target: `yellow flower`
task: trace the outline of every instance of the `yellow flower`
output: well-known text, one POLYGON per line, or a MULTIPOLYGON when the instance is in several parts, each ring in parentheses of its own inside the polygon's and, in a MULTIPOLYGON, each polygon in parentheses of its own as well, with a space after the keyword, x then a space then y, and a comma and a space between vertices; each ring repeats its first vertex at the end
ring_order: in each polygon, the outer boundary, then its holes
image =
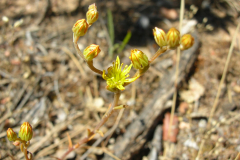
POLYGON ((98 18, 98 13, 97 8, 95 4, 95 3, 91 5, 90 5, 88 9, 88 12, 86 14, 87 19, 87 23, 90 25, 92 25, 92 23, 94 23, 98 18))
POLYGON ((27 141, 31 140, 33 134, 32 127, 28 122, 25 122, 21 125, 20 130, 18 135, 21 139, 22 140, 27 141))
POLYGON ((17 135, 13 130, 12 128, 8 128, 7 133, 7 137, 9 141, 15 141, 17 139, 17 135))
POLYGON ((194 42, 194 38, 189 34, 186 34, 181 37, 180 45, 180 49, 182 50, 186 50, 193 46, 194 42))
POLYGON ((127 79, 128 76, 129 78, 129 73, 131 69, 132 65, 132 64, 129 66, 126 65, 122 71, 123 62, 120 66, 120 60, 118 56, 117 55, 116 62, 113 62, 113 65, 108 68, 107 71, 109 73, 105 74, 105 70, 103 70, 103 72, 102 76, 107 82, 107 87, 106 87, 109 91, 116 92, 120 90, 124 90, 125 89, 124 86, 133 82, 140 77, 136 77, 127 79))

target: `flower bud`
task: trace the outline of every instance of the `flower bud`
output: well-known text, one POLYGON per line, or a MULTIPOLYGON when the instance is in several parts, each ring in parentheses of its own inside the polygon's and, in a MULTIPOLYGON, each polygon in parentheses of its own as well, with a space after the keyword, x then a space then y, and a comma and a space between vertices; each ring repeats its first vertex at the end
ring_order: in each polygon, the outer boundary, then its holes
POLYGON ((161 47, 168 45, 167 44, 166 35, 165 31, 156 27, 153 29, 153 32, 154 38, 157 44, 161 47))
POLYGON ((97 8, 95 4, 95 3, 91 5, 90 5, 88 9, 88 12, 86 14, 87 19, 87 23, 90 25, 92 25, 92 23, 94 23, 98 18, 98 13, 97 8))
POLYGON ((180 33, 177 29, 173 28, 172 28, 168 31, 167 36, 167 42, 170 49, 173 49, 179 46, 180 38, 180 33))
POLYGON ((94 58, 99 54, 101 50, 100 51, 99 45, 91 44, 91 45, 84 49, 83 54, 86 60, 88 61, 92 61, 93 59, 94 58))
POLYGON ((143 69, 149 65, 148 57, 141 51, 137 49, 133 49, 132 51, 131 49, 131 56, 129 57, 132 63, 134 68, 137 69, 143 69))
POLYGON ((18 136, 22 139, 20 140, 28 141, 32 139, 33 131, 32 130, 32 126, 27 122, 25 122, 21 125, 20 130, 18 136))
POLYGON ((182 50, 186 50, 193 46, 194 42, 194 38, 189 34, 186 34, 181 37, 180 45, 180 49, 182 50))
POLYGON ((13 145, 16 146, 20 146, 21 142, 18 140, 17 140, 13 142, 13 145))
POLYGON ((15 141, 17 139, 17 135, 13 130, 12 128, 8 128, 7 133, 7 137, 9 141, 15 141))
POLYGON ((85 35, 85 33, 86 33, 88 29, 88 25, 85 19, 81 19, 77 21, 72 28, 72 30, 74 34, 74 38, 76 39, 80 37, 81 36, 85 35))

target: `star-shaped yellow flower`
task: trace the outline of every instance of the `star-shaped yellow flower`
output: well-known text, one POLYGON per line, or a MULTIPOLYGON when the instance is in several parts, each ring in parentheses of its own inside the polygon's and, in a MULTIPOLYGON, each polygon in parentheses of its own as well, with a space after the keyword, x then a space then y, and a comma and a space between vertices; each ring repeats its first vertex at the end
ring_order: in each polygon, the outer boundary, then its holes
POLYGON ((107 87, 106 87, 109 91, 116 92, 120 90, 124 90, 125 88, 123 87, 135 81, 139 76, 132 78, 126 78, 129 77, 129 73, 131 69, 132 65, 132 64, 129 66, 126 65, 122 71, 123 62, 120 66, 120 60, 118 56, 117 55, 116 62, 113 62, 113 65, 108 68, 107 71, 109 73, 105 74, 105 70, 103 70, 103 72, 102 76, 107 82, 107 87))

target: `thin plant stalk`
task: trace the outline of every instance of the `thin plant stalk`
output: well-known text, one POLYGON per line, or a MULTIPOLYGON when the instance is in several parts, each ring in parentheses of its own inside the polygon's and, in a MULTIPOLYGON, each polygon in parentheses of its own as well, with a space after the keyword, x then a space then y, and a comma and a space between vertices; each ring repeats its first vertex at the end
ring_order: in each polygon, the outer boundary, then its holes
POLYGON ((240 156, 240 152, 239 151, 235 159, 233 160, 238 160, 240 156))
POLYGON ((102 119, 97 125, 94 129, 94 130, 90 132, 88 136, 79 141, 77 144, 70 148, 68 150, 62 157, 61 160, 65 159, 67 155, 73 151, 75 149, 81 146, 86 143, 93 138, 102 125, 104 125, 109 118, 113 112, 114 111, 114 107, 117 106, 118 102, 121 92, 120 91, 115 93, 114 94, 114 99, 112 104, 110 108, 103 117, 102 119))
POLYGON ((171 112, 169 127, 168 134, 169 136, 171 133, 172 129, 171 129, 173 121, 174 114, 176 105, 177 93, 178 79, 179 69, 180 53, 180 49, 178 46, 177 53, 177 57, 176 66, 175 79, 174 86, 175 88, 173 96, 171 112))
MULTIPOLYGON (((176 104, 177 92, 178 78, 179 70, 180 54, 180 49, 178 46, 177 53, 176 67, 175 78, 174 86, 175 88, 173 97, 173 101, 171 109, 171 113, 169 126, 168 135, 170 135, 170 133, 172 130, 172 126, 173 120, 175 109, 176 104)), ((183 0, 181 0, 180 15, 179 31, 181 32, 183 18, 185 5, 185 1, 183 0)))
POLYGON ((167 48, 166 46, 159 48, 158 50, 154 55, 149 61, 149 63, 151 63, 159 56, 163 53, 166 52, 167 48))
POLYGON ((213 107, 212 107, 209 118, 207 127, 210 128, 210 123, 211 125, 212 118, 217 107, 219 99, 221 93, 221 89, 226 77, 227 71, 229 64, 232 54, 232 53, 236 39, 239 28, 240 25, 238 23, 238 25, 233 38, 231 44, 228 54, 226 63, 225 64, 225 65, 222 77, 221 78, 221 79, 218 89, 216 97, 214 101, 213 107))
MULTIPOLYGON (((228 67, 232 54, 233 49, 236 39, 237 35, 240 25, 239 23, 238 25, 235 32, 234 36, 232 40, 231 45, 229 50, 227 59, 225 65, 222 77, 221 78, 221 79, 218 89, 216 97, 214 101, 213 107, 212 107, 208 121, 207 128, 210 128, 213 115, 215 111, 218 104, 219 96, 220 98, 221 89, 225 79, 228 67)), ((202 139, 200 146, 196 159, 197 160, 201 157, 199 156, 202 155, 202 150, 204 146, 205 142, 205 138, 203 141, 202 139)))
POLYGON ((28 157, 28 153, 26 148, 24 146, 24 155, 26 160, 30 160, 28 157))

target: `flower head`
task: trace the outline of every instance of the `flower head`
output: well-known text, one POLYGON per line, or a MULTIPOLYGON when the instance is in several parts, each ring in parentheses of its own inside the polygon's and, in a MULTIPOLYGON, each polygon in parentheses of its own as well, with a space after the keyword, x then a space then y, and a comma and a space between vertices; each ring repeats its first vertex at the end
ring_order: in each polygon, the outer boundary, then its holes
POLYGON ((17 135, 13 130, 12 128, 8 128, 7 133, 7 137, 9 141, 15 141, 17 139, 17 135))
POLYGON ((194 38, 189 34, 186 34, 181 37, 180 45, 180 49, 182 50, 186 50, 193 46, 194 42, 194 38))
POLYGON ((79 20, 73 25, 72 30, 74 35, 74 39, 77 39, 81 36, 85 35, 85 33, 86 33, 88 29, 88 25, 85 19, 81 19, 79 20))
POLYGON ((107 87, 106 87, 109 91, 116 92, 119 90, 123 90, 125 89, 124 86, 136 80, 138 77, 131 78, 127 79, 128 76, 129 78, 129 73, 131 69, 132 65, 132 64, 128 66, 126 65, 122 71, 122 68, 123 64, 120 65, 120 60, 118 56, 117 55, 116 62, 113 62, 113 65, 108 68, 107 71, 109 73, 105 74, 105 70, 103 70, 103 72, 102 76, 107 82, 107 87))
POLYGON ((22 140, 27 141, 31 140, 33 134, 32 127, 28 122, 25 122, 21 125, 20 130, 18 135, 22 140))
POLYGON ((131 56, 129 57, 132 63, 134 68, 137 69, 143 69, 149 65, 148 58, 143 52, 137 49, 133 49, 132 51, 131 49, 131 56))
POLYGON ((91 5, 90 5, 88 9, 88 12, 86 14, 87 19, 87 23, 90 25, 92 25, 92 23, 94 23, 98 18, 98 13, 97 8, 95 4, 95 3, 91 5))
POLYGON ((165 31, 159 28, 155 27, 153 30, 153 32, 154 38, 157 44, 161 47, 168 45, 167 44, 166 35, 165 31))
POLYGON ((180 38, 180 33, 176 28, 172 28, 168 31, 167 36, 167 40, 168 46, 171 48, 169 49, 173 49, 179 46, 180 38))
POLYGON ((83 54, 86 60, 89 61, 93 60, 93 58, 94 58, 99 54, 101 50, 99 49, 99 45, 91 44, 91 45, 84 49, 83 54))

